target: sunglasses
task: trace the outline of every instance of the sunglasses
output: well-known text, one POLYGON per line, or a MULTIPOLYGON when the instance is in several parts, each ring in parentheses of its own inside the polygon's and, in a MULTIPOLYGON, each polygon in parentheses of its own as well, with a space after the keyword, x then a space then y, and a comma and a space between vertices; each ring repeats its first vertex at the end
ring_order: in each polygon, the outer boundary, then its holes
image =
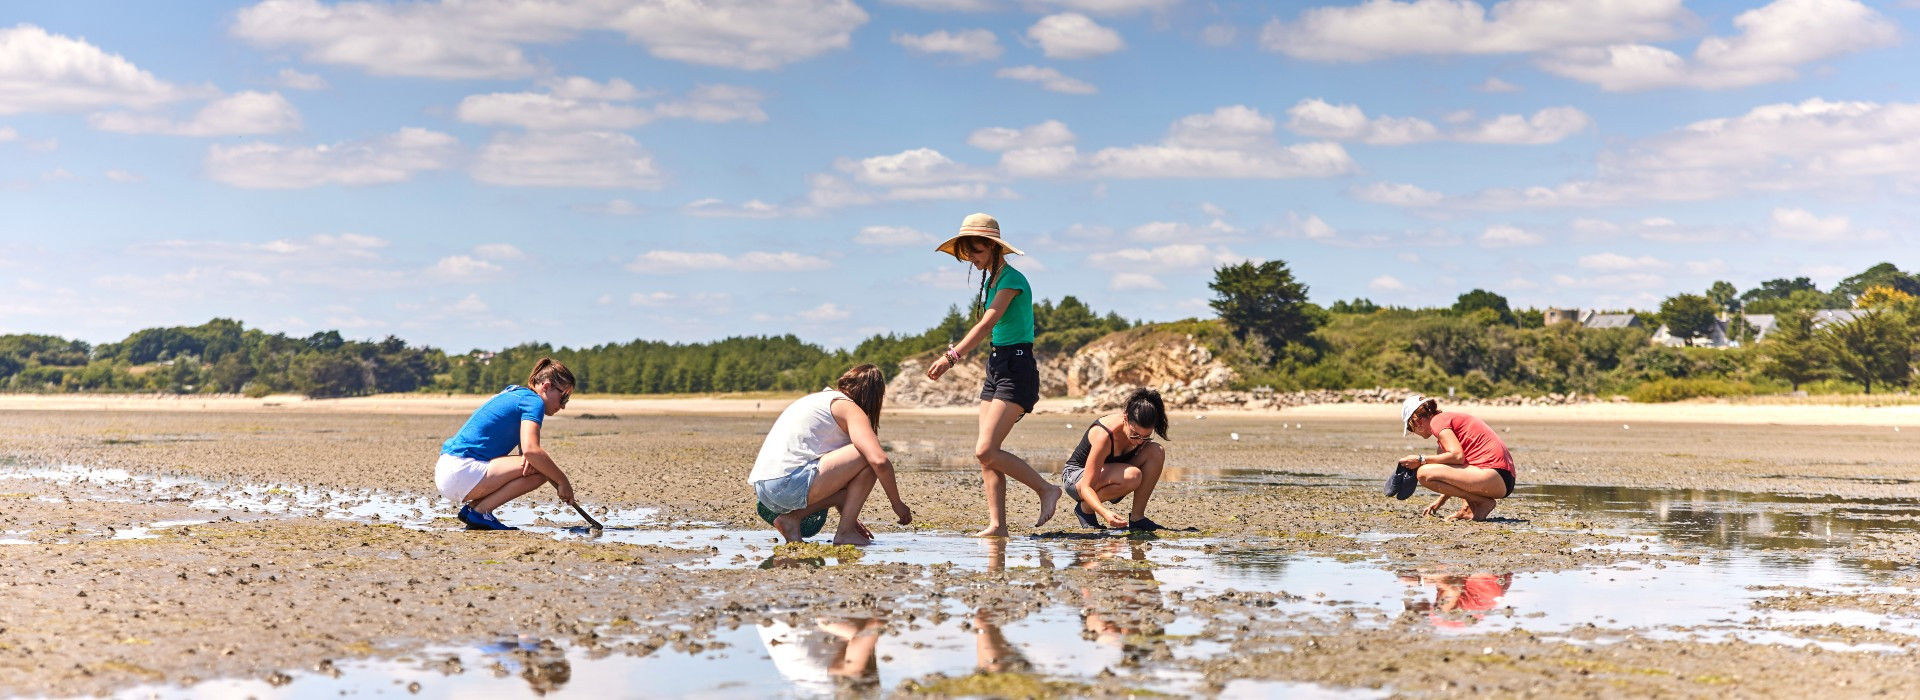
POLYGON ((1136 434, 1129 430, 1123 429, 1123 432, 1132 440, 1145 442, 1152 440, 1152 432, 1148 431, 1143 434, 1136 434))

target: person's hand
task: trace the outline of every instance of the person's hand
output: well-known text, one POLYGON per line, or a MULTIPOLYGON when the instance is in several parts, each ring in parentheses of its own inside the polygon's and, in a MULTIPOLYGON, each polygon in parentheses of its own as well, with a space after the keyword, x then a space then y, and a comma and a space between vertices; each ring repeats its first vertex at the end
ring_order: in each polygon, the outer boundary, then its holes
POLYGON ((1398 460, 1399 467, 1416 468, 1421 465, 1422 461, 1419 455, 1409 455, 1398 460))
POLYGON ((854 523, 858 531, 865 537, 872 540, 873 533, 863 522, 856 518, 854 523))
POLYGON ((1434 516, 1438 511, 1446 502, 1449 498, 1444 495, 1433 502, 1423 510, 1423 515, 1428 516, 1434 516))
POLYGON ((520 476, 530 476, 536 473, 536 469, 531 463, 531 461, 523 457, 522 462, 522 466, 520 472, 520 476))
POLYGON ((892 507, 897 519, 898 524, 903 526, 911 524, 913 518, 913 514, 910 508, 903 502, 893 502, 892 507))
POLYGON ((560 483, 555 485, 558 498, 563 502, 569 504, 575 504, 574 493, 570 483, 560 483))
POLYGON ((927 377, 931 380, 937 380, 951 368, 951 362, 949 358, 943 355, 930 364, 927 370, 927 377))
POLYGON ((1108 510, 1101 513, 1102 518, 1111 528, 1125 528, 1130 524, 1127 518, 1113 511, 1108 510))

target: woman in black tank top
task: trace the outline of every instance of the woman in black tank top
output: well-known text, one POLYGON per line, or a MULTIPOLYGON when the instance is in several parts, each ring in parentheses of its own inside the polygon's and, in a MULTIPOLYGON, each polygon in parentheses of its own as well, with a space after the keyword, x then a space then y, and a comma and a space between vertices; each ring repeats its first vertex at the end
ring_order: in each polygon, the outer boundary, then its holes
POLYGON ((1077 501, 1074 513, 1084 526, 1096 528, 1106 527, 1145 530, 1165 529, 1146 516, 1147 505, 1163 471, 1165 454, 1162 446, 1152 441, 1153 433, 1166 439, 1167 419, 1160 395, 1153 390, 1139 389, 1129 396, 1121 412, 1097 419, 1089 428, 1067 460, 1062 471, 1063 487, 1068 496, 1077 501), (1124 517, 1105 506, 1121 500, 1130 494, 1134 496, 1129 515, 1124 517))

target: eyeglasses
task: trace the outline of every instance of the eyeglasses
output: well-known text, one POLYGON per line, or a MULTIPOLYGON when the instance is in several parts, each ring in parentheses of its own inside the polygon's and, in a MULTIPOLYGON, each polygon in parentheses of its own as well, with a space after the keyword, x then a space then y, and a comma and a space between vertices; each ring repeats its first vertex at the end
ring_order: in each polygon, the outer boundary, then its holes
POLYGON ((1130 430, 1124 430, 1125 433, 1130 439, 1143 442, 1151 440, 1152 436, 1151 430, 1143 434, 1135 434, 1130 430))

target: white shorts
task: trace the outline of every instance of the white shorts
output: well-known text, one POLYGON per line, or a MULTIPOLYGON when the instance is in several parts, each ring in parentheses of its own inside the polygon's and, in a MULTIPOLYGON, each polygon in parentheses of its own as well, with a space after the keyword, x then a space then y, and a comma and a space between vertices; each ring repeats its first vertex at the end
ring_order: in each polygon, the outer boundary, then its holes
POLYGON ((443 496, 457 504, 467 502, 467 495, 484 479, 489 467, 489 462, 445 454, 441 454, 435 466, 435 485, 443 496))

